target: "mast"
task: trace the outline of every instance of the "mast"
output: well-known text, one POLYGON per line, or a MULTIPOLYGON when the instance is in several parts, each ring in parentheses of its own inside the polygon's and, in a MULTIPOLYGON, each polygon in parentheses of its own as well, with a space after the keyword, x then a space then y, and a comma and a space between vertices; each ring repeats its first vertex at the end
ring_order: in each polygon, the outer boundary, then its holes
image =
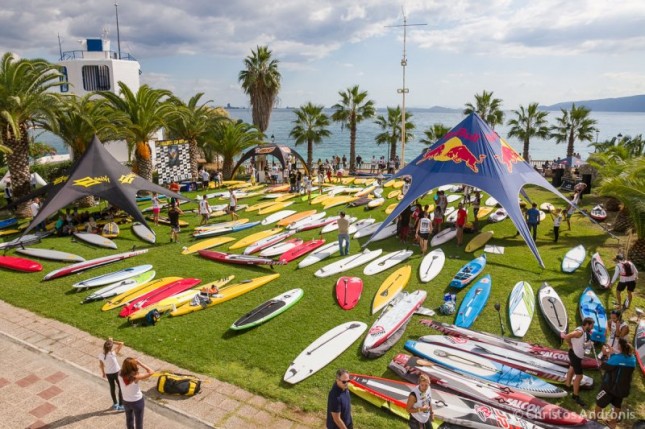
POLYGON ((116 18, 117 38, 117 59, 121 59, 120 35, 119 23, 118 10, 118 3, 116 2, 114 3, 115 9, 116 18))

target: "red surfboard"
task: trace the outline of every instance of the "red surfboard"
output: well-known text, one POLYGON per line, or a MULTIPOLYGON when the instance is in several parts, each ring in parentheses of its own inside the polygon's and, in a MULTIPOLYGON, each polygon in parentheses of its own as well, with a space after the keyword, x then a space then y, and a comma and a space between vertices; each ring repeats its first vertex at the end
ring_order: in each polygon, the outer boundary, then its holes
POLYGON ((190 278, 185 278, 168 284, 157 289, 153 290, 130 302, 123 308, 119 314, 119 317, 126 317, 142 308, 156 303, 163 299, 192 288, 200 283, 202 279, 190 278))
POLYGON ((11 256, 0 256, 0 267, 16 271, 27 272, 34 272, 41 271, 43 267, 41 264, 35 261, 24 258, 17 257, 11 256))
POLYGON ((201 250, 197 253, 204 258, 219 262, 244 265, 283 265, 285 262, 280 261, 269 258, 247 255, 243 255, 221 252, 206 250, 201 250))
POLYGON ((290 262, 320 247, 325 244, 326 240, 324 239, 312 239, 314 240, 306 241, 299 245, 284 253, 280 256, 279 261, 286 263, 290 262))
POLYGON ((343 276, 336 282, 336 297, 339 304, 344 310, 349 310, 355 307, 360 299, 363 288, 363 282, 361 278, 343 276))

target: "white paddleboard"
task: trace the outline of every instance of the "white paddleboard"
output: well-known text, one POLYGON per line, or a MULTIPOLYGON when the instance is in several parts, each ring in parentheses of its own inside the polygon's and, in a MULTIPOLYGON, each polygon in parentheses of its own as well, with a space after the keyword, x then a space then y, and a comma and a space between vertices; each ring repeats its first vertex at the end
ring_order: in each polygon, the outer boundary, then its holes
POLYGON ((273 245, 282 241, 295 234, 295 231, 284 231, 264 238, 246 247, 243 253, 246 255, 249 255, 273 245))
POLYGON ((261 225, 269 225, 274 223, 280 220, 292 215, 296 213, 296 211, 294 210, 283 210, 275 213, 271 214, 261 221, 261 225))
POLYGON ((33 248, 17 248, 16 252, 24 255, 37 258, 50 260, 64 262, 82 262, 86 260, 82 257, 71 253, 49 249, 33 248))
POLYGON ((279 243, 269 247, 260 252, 260 256, 265 257, 271 257, 280 255, 286 252, 303 243, 303 239, 299 238, 294 238, 296 239, 291 239, 285 242, 279 243))
POLYGON ((357 232, 352 237, 356 239, 372 235, 381 225, 384 222, 376 222, 362 228, 357 230, 357 232))
MULTIPOLYGON (((331 232, 338 230, 338 224, 337 220, 335 220, 330 223, 326 225, 322 228, 321 233, 323 234, 331 232)), ((351 229, 353 225, 352 224, 358 219, 355 217, 346 217, 346 218, 350 223, 350 227, 348 231, 350 235, 352 234, 351 229)))
POLYGON ((431 247, 434 247, 445 243, 455 238, 457 233, 456 229, 445 229, 433 237, 430 243, 431 247))
POLYGON ((489 215, 489 220, 492 222, 500 222, 504 220, 508 217, 508 214, 504 208, 500 208, 489 215))
POLYGON ((484 204, 487 206, 493 207, 497 205, 498 203, 498 202, 495 198, 491 197, 488 197, 484 204))
POLYGON ((375 223, 377 221, 376 220, 372 218, 369 218, 365 219, 361 219, 350 225, 348 232, 350 236, 355 234, 358 231, 362 229, 375 223))
POLYGON ((372 251, 365 249, 364 251, 358 254, 348 256, 340 260, 326 266, 313 273, 317 277, 322 278, 337 274, 357 267, 379 257, 382 252, 382 248, 372 251))
POLYGON ((364 333, 367 328, 365 323, 357 321, 351 321, 340 325, 330 330, 318 338, 297 356, 290 365, 284 375, 284 381, 291 384, 295 384, 303 380, 312 375, 324 367, 345 351, 348 348, 364 333))
POLYGON ((78 232, 73 234, 77 239, 90 244, 100 247, 113 249, 117 249, 117 246, 115 242, 107 238, 97 234, 91 233, 82 232, 78 232))
POLYGON ((516 283, 510 295, 509 304, 509 317, 511 330, 515 336, 522 337, 526 334, 531 324, 535 309, 535 297, 532 289, 529 283, 521 281, 516 283))
POLYGON ((153 280, 156 274, 155 270, 152 270, 145 273, 145 276, 139 276, 128 278, 124 280, 107 285, 91 294, 86 298, 86 302, 106 299, 121 294, 142 284, 147 283, 153 280))
POLYGON ((372 241, 378 241, 386 239, 396 235, 397 231, 397 226, 394 222, 393 224, 387 226, 380 231, 372 237, 372 241))
POLYGON ((566 253, 562 262, 562 271, 569 273, 574 271, 581 266, 586 256, 586 251, 583 245, 578 245, 570 250, 566 253))
POLYGON ((287 226, 287 229, 292 230, 296 230, 301 227, 313 221, 321 219, 325 217, 326 216, 326 212, 322 212, 313 214, 295 222, 293 222, 287 226))
POLYGON ((144 225, 136 221, 132 226, 132 230, 133 234, 142 240, 155 245, 156 239, 156 234, 150 229, 144 225))
POLYGON ((151 270, 154 267, 150 264, 143 265, 132 267, 95 277, 75 283, 71 286, 79 289, 83 289, 107 285, 127 279, 151 270))
POLYGON ((423 259, 419 267, 419 273, 421 282, 425 283, 430 281, 436 277, 441 271, 445 263, 446 258, 444 252, 440 249, 436 249, 427 254, 423 259))
POLYGON ((447 196, 447 202, 450 203, 457 201, 463 198, 463 196, 454 194, 452 194, 447 196))
POLYGON ((401 250, 399 251, 391 252, 376 259, 371 262, 364 268, 363 273, 366 275, 373 275, 379 273, 388 269, 404 261, 413 255, 413 251, 409 250, 401 250))
POLYGON ((308 266, 312 265, 325 259, 330 256, 334 253, 340 250, 338 242, 332 242, 322 246, 310 254, 304 259, 299 263, 298 268, 304 268, 308 266))

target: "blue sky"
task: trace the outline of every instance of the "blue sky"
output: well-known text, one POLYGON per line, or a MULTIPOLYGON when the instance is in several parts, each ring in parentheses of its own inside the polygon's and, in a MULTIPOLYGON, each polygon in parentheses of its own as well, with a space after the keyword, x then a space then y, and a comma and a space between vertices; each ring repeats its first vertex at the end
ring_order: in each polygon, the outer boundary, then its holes
MULTIPOLYGON (((462 107, 485 88, 503 100, 505 110, 536 101, 545 104, 567 101, 645 94, 645 3, 641 0, 544 0, 532 1, 492 0, 412 1, 372 0, 283 0, 276 2, 253 0, 160 0, 156 1, 120 0, 121 48, 139 59, 143 71, 142 82, 171 90, 184 99, 200 91, 219 105, 248 105, 237 79, 243 60, 258 45, 268 45, 280 63, 282 76, 281 107, 298 106, 308 101, 329 106, 338 101, 338 92, 358 83, 381 108, 402 102, 396 90, 402 86, 402 29, 387 27, 402 24, 403 8, 410 24, 423 23, 428 25, 408 29, 407 106, 412 107, 462 107)), ((78 39, 98 37, 107 29, 114 50, 116 46, 114 3, 110 0, 56 0, 6 1, 0 14, 0 52, 13 51, 24 57, 42 57, 52 61, 58 60, 57 33, 62 37, 63 50, 79 49, 78 39)))

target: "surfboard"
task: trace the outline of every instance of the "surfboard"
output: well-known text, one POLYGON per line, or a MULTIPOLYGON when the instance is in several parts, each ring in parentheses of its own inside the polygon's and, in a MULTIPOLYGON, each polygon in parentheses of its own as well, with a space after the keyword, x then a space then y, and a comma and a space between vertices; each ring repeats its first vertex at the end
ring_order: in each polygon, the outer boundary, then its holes
POLYGON ((511 330, 516 337, 523 337, 529 329, 535 310, 535 299, 533 290, 528 282, 521 281, 516 283, 510 295, 508 310, 511 330))
MULTIPOLYGON (((321 234, 323 234, 331 232, 338 230, 338 219, 335 219, 323 227, 321 231, 321 234)), ((350 230, 352 229, 353 223, 357 221, 357 217, 346 216, 346 218, 350 224, 350 230)), ((353 233, 348 230, 348 231, 350 235, 353 233)))
POLYGON ((304 259, 297 266, 301 269, 314 264, 323 260, 330 256, 334 253, 340 250, 339 246, 337 242, 333 242, 324 245, 313 252, 304 259))
POLYGON ((246 256, 257 252, 267 248, 276 244, 292 236, 296 231, 284 231, 266 237, 259 240, 254 243, 249 245, 243 252, 246 256))
POLYGON ((300 194, 294 193, 287 193, 289 194, 284 194, 275 199, 275 202, 284 202, 289 200, 298 196, 300 194))
POLYGON ((279 259, 282 262, 288 263, 294 260, 307 253, 311 252, 320 247, 324 245, 326 241, 323 239, 313 239, 308 241, 304 242, 297 246, 283 253, 282 254, 279 259))
POLYGON ((167 277, 154 280, 129 288, 108 300, 101 308, 102 311, 108 311, 120 307, 137 298, 149 292, 150 291, 182 279, 181 277, 176 277, 167 277))
POLYGON ((480 207, 480 208, 477 215, 477 219, 480 220, 484 219, 485 218, 491 213, 493 212, 493 208, 491 207, 486 206, 484 207, 480 207))
POLYGON ((280 255, 302 244, 304 240, 300 238, 291 238, 291 239, 278 243, 266 248, 260 252, 260 256, 265 257, 272 257, 280 255))
POLYGON ((586 257, 586 251, 583 245, 578 245, 567 252, 564 257, 562 261, 562 268, 563 272, 569 273, 573 272, 580 267, 586 257))
POLYGON ((382 249, 371 251, 366 248, 363 252, 353 255, 348 256, 338 261, 332 263, 320 269, 313 274, 317 277, 322 278, 343 272, 367 263, 376 258, 382 253, 382 249))
POLYGON ((250 219, 246 218, 241 218, 232 221, 213 223, 215 224, 200 225, 195 227, 194 230, 196 232, 200 231, 211 230, 230 227, 248 223, 250 219))
POLYGON ((316 213, 316 210, 308 210, 306 211, 298 212, 293 214, 293 215, 286 217, 278 221, 277 225, 280 226, 287 226, 293 223, 312 215, 316 213))
POLYGON ((242 330, 254 327, 266 322, 284 312, 297 303, 302 297, 304 293, 302 289, 298 288, 281 294, 261 304, 240 318, 231 325, 230 329, 235 330, 242 330))
POLYGON ((592 341, 605 344, 606 339, 607 315, 605 309, 600 300, 591 287, 587 287, 583 292, 580 298, 579 305, 581 319, 583 320, 587 317, 592 318, 595 322, 590 335, 592 341))
POLYGON ((436 277, 441 271, 445 263, 446 258, 444 252, 440 249, 436 249, 425 255, 419 267, 419 274, 421 282, 426 283, 430 281, 436 277))
POLYGON ((389 205, 388 206, 385 211, 385 213, 389 215, 390 214, 393 212, 398 205, 398 203, 394 203, 389 205))
POLYGON ((273 202, 270 206, 262 208, 257 213, 261 215, 273 213, 281 210, 293 204, 293 202, 273 202))
POLYGON ((402 291, 410 280, 412 270, 410 265, 403 266, 391 274, 382 282, 373 299, 372 306, 372 314, 374 314, 382 309, 402 291))
POLYGON ((243 255, 207 250, 200 250, 198 252, 201 257, 218 262, 240 265, 267 265, 271 266, 276 265, 282 265, 285 263, 270 258, 248 255, 243 255))
POLYGON ((257 211, 271 206, 276 203, 273 201, 269 201, 267 202, 263 202, 248 206, 245 210, 247 212, 257 211))
POLYGON ((491 207, 495 207, 498 203, 498 202, 495 198, 491 197, 488 197, 484 204, 487 206, 491 207))
POLYGON ((40 263, 29 259, 19 257, 11 256, 0 256, 0 268, 3 268, 15 271, 25 272, 28 273, 41 271, 43 267, 40 263))
POLYGON ((486 304, 489 298, 491 290, 492 282, 490 275, 487 274, 474 284, 470 288, 464 297, 456 315, 455 324, 456 326, 464 328, 470 328, 486 304))
POLYGON ((590 266, 592 274, 592 277, 598 286, 604 289, 607 289, 611 287, 611 277, 598 252, 595 252, 591 258, 590 266))
POLYGON ((89 269, 101 266, 126 259, 147 253, 149 249, 140 249, 113 255, 106 256, 73 264, 50 272, 43 279, 43 281, 51 280, 65 276, 78 273, 89 269))
POLYGON ((360 299, 363 289, 363 282, 361 278, 343 276, 338 279, 335 290, 336 294, 336 299, 340 306, 345 310, 349 310, 355 307, 360 299))
POLYGON ((282 219, 290 216, 296 213, 296 211, 294 210, 281 210, 281 211, 274 213, 271 214, 261 221, 262 226, 270 225, 282 219))
POLYGON ((66 252, 51 249, 33 248, 17 248, 16 252, 26 256, 49 260, 64 262, 82 262, 86 260, 81 256, 66 252))
POLYGON ((199 284, 202 280, 195 278, 184 278, 155 289, 129 302, 123 307, 119 313, 119 317, 127 317, 140 309, 156 303, 163 299, 192 288, 199 284))
POLYGON ((73 284, 72 287, 78 289, 85 289, 102 286, 119 282, 126 279, 137 276, 148 271, 152 270, 153 267, 150 263, 133 267, 130 267, 114 272, 84 280, 73 284))
POLYGON ((552 287, 548 283, 544 282, 538 292, 538 303, 541 311, 550 328, 559 336, 562 333, 566 333, 568 324, 568 316, 566 308, 560 297, 552 287))
POLYGON ((364 268, 363 273, 366 275, 374 275, 386 270, 404 261, 413 255, 413 251, 409 250, 400 250, 398 251, 392 252, 381 256, 371 262, 364 268))
POLYGON ((373 209, 378 207, 384 204, 385 200, 385 198, 381 197, 380 198, 376 198, 370 201, 367 205, 366 209, 373 209))
MULTIPOLYGON (((499 208, 494 212, 489 215, 489 221, 495 223, 500 222, 504 220, 508 217, 508 215, 507 211, 503 208, 499 208)), ((543 213, 545 212, 540 212, 543 213)))
POLYGON ((371 241, 374 242, 386 239, 395 236, 397 232, 397 227, 396 223, 392 223, 373 235, 371 238, 371 241))
POLYGON ((86 243, 100 247, 112 249, 117 249, 116 243, 108 238, 102 236, 97 234, 84 232, 78 232, 73 234, 75 238, 86 243))
POLYGON ((494 235, 494 231, 483 231, 470 240, 466 246, 465 249, 466 252, 471 253, 485 245, 494 235))
POLYGON ((435 247, 445 243, 455 238, 457 234, 456 228, 455 230, 454 228, 445 229, 440 232, 431 239, 430 244, 431 247, 435 247))
POLYGON ((336 207, 338 206, 347 204, 356 199, 356 197, 349 195, 345 195, 343 196, 336 196, 327 199, 323 201, 323 208, 326 210, 330 208, 336 207))
POLYGON ((194 232, 193 235, 194 238, 203 238, 212 237, 229 233, 233 233, 252 228, 260 224, 257 220, 256 222, 252 222, 217 228, 201 230, 194 232))
POLYGON ((327 215, 325 211, 317 213, 311 214, 296 221, 292 222, 288 224, 287 229, 292 230, 298 230, 303 227, 311 223, 321 219, 327 215))
POLYGON ((233 250, 249 246, 256 242, 263 239, 280 233, 284 229, 280 227, 262 231, 247 236, 239 240, 230 246, 229 245, 229 250, 233 250))
POLYGON ((552 203, 547 202, 543 202, 539 207, 540 210, 542 210, 546 212, 551 212, 555 210, 555 208, 552 203))
POLYGON ((135 236, 144 241, 152 244, 156 244, 156 234, 150 229, 144 225, 138 222, 134 222, 131 229, 135 236))
POLYGON ((153 269, 142 273, 137 276, 132 277, 107 285, 87 296, 81 303, 87 303, 105 299, 122 294, 139 286, 152 281, 157 273, 153 269))
POLYGON ((5 229, 13 226, 18 224, 18 219, 14 217, 15 218, 11 218, 0 220, 0 229, 5 229))
POLYGON ((643 373, 645 374, 645 319, 641 319, 638 323, 634 339, 635 350, 635 354, 639 363, 639 365, 643 373))
POLYGON ((486 265, 487 260, 485 252, 483 255, 470 261, 460 268, 460 269, 450 282, 449 286, 460 289, 464 287, 468 284, 477 276, 482 272, 486 265))
POLYGON ((373 234, 380 227, 383 222, 375 222, 373 223, 365 226, 359 229, 358 228, 356 232, 353 236, 353 238, 356 239, 369 236, 373 234))
POLYGON ((197 252, 201 250, 209 249, 217 246, 231 242, 237 240, 232 237, 221 237, 216 237, 199 241, 193 245, 183 248, 181 253, 184 255, 192 254, 197 252))

